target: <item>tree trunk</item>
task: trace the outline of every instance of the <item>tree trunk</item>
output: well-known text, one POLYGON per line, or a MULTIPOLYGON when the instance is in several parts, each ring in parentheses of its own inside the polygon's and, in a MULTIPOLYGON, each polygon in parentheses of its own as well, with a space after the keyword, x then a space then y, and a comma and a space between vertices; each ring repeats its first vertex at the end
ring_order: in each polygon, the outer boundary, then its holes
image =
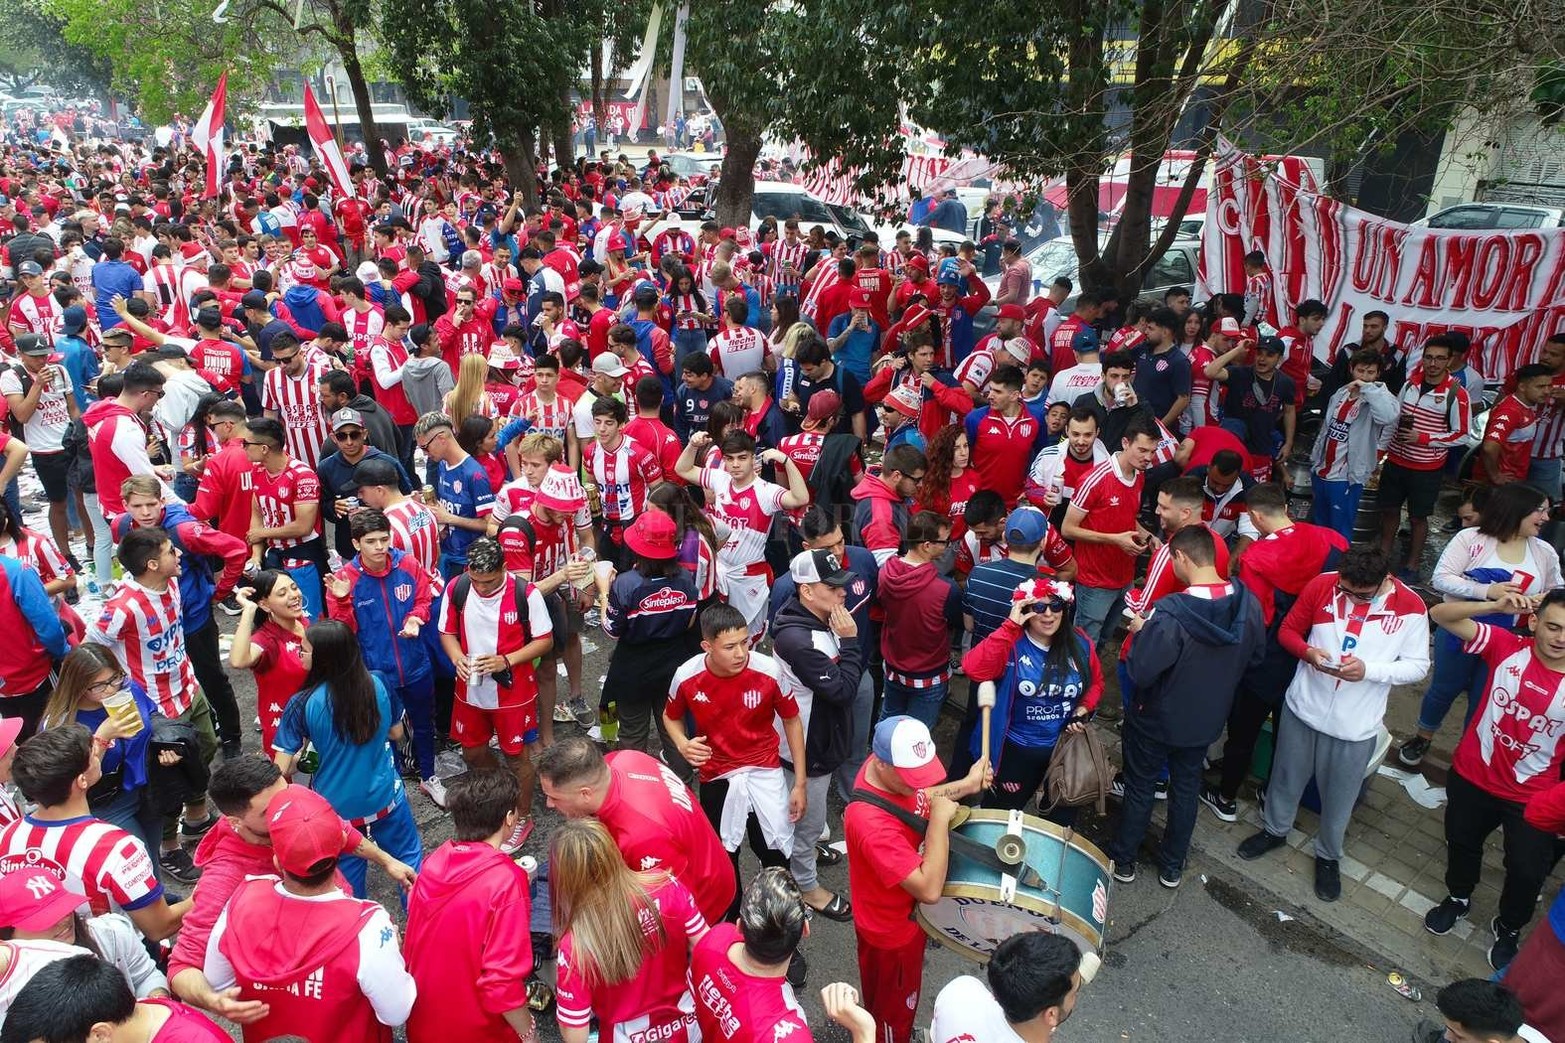
POLYGON ((530 128, 517 129, 505 128, 511 132, 502 136, 497 133, 497 140, 501 145, 501 157, 513 191, 523 192, 524 207, 536 207, 539 201, 535 154, 537 145, 535 132, 530 128))
POLYGON ((718 188, 713 204, 717 222, 726 227, 750 227, 752 218, 752 203, 755 184, 754 169, 762 144, 760 132, 747 126, 730 124, 725 120, 727 132, 726 151, 722 163, 718 188))
POLYGON ((596 124, 596 135, 598 140, 602 140, 605 126, 608 120, 608 105, 605 91, 602 43, 598 42, 591 48, 590 78, 591 104, 592 114, 596 124))
POLYGON ((379 130, 375 123, 369 86, 353 42, 353 33, 351 23, 342 38, 347 42, 338 49, 352 94, 370 163, 378 179, 388 178, 388 169, 385 157, 381 148, 379 130))
POLYGON ((568 86, 562 85, 559 92, 559 114, 552 128, 556 167, 569 168, 574 161, 575 155, 572 128, 572 117, 573 109, 568 86))

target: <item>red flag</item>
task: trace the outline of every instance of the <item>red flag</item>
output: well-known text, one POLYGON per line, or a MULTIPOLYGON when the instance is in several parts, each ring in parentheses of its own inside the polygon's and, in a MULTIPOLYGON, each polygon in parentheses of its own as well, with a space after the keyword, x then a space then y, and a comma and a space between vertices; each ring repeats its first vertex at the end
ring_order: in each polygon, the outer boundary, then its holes
POLYGON ((304 86, 304 105, 306 129, 315 154, 324 166, 333 186, 334 194, 340 199, 351 199, 355 194, 348 169, 338 144, 327 123, 308 82, 304 86))
POLYGON ((206 162, 206 185, 203 198, 216 197, 219 193, 225 163, 224 140, 224 129, 226 102, 226 70, 220 77, 212 98, 191 130, 191 140, 204 154, 206 162))

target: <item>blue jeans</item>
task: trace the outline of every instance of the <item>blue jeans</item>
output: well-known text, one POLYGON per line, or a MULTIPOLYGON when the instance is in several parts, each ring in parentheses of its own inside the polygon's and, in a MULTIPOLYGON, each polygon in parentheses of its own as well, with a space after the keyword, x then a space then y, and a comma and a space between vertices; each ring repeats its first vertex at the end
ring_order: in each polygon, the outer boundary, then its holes
MULTIPOLYGON (((1134 712, 1131 708, 1134 703, 1138 690, 1129 674, 1126 660, 1121 659, 1116 662, 1116 672, 1120 687, 1122 705, 1127 713, 1134 712)), ((1158 772, 1157 779, 1161 782, 1166 782, 1169 777, 1169 770, 1165 762, 1158 772)))
POLYGON ((1191 747, 1171 746, 1148 735, 1132 713, 1126 712, 1122 733, 1122 754, 1125 778, 1125 788, 1119 825, 1109 849, 1110 856, 1114 861, 1133 865, 1150 822, 1154 801, 1154 786, 1160 772, 1167 766, 1170 790, 1167 806, 1167 823, 1156 860, 1161 873, 1172 874, 1181 872, 1185 863, 1198 811, 1198 797, 1205 746, 1191 747))
POLYGON ((142 842, 151 857, 156 859, 161 847, 163 824, 163 817, 152 802, 148 788, 144 786, 122 792, 106 803, 90 808, 94 816, 121 828, 142 842))
MULTIPOLYGON (((422 865, 423 846, 406 795, 399 793, 397 805, 389 815, 370 824, 360 831, 366 834, 385 852, 416 870, 422 865)), ((347 855, 340 858, 339 868, 349 883, 355 896, 362 899, 366 897, 367 862, 357 855, 347 855)), ((404 893, 403 900, 405 909, 407 899, 404 893)))
POLYGON ((874 683, 870 671, 866 668, 862 673, 853 704, 853 733, 849 756, 838 768, 834 774, 837 791, 845 802, 849 799, 859 770, 867 757, 874 698, 874 683))
POLYGON ((1481 657, 1462 652, 1458 644, 1442 630, 1434 638, 1432 674, 1430 684, 1422 699, 1417 726, 1421 731, 1436 732, 1459 694, 1467 693, 1467 707, 1463 722, 1463 729, 1471 721, 1487 681, 1487 666, 1481 657))
POLYGON ((1076 589, 1076 623, 1097 646, 1104 641, 1106 623, 1111 631, 1112 612, 1122 601, 1126 587, 1108 588, 1093 587, 1077 584, 1076 589))
POLYGON ((903 714, 916 718, 933 730, 938 719, 941 708, 948 694, 949 681, 943 681, 931 687, 919 689, 912 688, 893 680, 888 677, 885 682, 883 692, 881 720, 903 714))
POLYGON ((1333 529, 1351 542, 1363 486, 1342 481, 1330 481, 1322 479, 1312 473, 1311 478, 1313 499, 1311 522, 1333 529))
POLYGON ((1547 494, 1552 502, 1557 503, 1562 500, 1562 458, 1551 459, 1531 459, 1526 482, 1547 494))
POLYGON ((675 363, 675 372, 676 376, 680 375, 683 360, 691 354, 704 353, 708 350, 708 337, 704 330, 675 329, 674 333, 675 363))

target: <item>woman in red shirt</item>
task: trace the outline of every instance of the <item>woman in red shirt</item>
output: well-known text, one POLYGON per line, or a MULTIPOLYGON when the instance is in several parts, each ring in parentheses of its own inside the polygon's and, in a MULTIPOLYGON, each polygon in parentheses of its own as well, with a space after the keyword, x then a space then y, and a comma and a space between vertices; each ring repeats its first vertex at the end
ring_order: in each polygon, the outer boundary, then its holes
POLYGON ((497 449, 496 419, 487 415, 470 415, 458 424, 457 443, 482 466, 490 481, 492 489, 499 489, 511 479, 504 457, 497 449))
POLYGON ((301 658, 301 642, 309 622, 300 588, 285 571, 263 570, 256 573, 250 585, 236 589, 235 595, 242 609, 229 654, 229 665, 237 669, 249 669, 255 675, 263 750, 269 756, 284 706, 301 688, 307 672, 301 658))
POLYGON ((699 1038, 687 983, 690 952, 709 928, 688 889, 667 872, 632 872, 606 828, 594 819, 577 819, 564 822, 553 834, 550 852, 551 899, 558 942, 557 1017, 564 1043, 586 1043, 592 1018, 596 1015, 602 1039, 644 1038, 676 1043, 699 1038))
POLYGON ((929 441, 926 448, 927 471, 916 496, 915 511, 931 511, 950 518, 952 527, 950 538, 953 545, 961 540, 966 530, 964 515, 967 502, 979 486, 979 472, 970 466, 970 449, 967 435, 961 425, 952 424, 941 428, 929 441))

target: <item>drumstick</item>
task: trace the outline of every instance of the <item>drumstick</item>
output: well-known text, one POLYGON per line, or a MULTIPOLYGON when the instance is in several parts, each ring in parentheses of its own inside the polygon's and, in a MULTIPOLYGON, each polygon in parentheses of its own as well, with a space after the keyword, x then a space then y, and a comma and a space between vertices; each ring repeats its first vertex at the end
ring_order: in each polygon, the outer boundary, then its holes
POLYGON ((986 762, 990 760, 991 748, 990 726, 992 710, 996 702, 996 687, 994 681, 984 681, 978 686, 976 698, 981 712, 981 758, 986 762))

